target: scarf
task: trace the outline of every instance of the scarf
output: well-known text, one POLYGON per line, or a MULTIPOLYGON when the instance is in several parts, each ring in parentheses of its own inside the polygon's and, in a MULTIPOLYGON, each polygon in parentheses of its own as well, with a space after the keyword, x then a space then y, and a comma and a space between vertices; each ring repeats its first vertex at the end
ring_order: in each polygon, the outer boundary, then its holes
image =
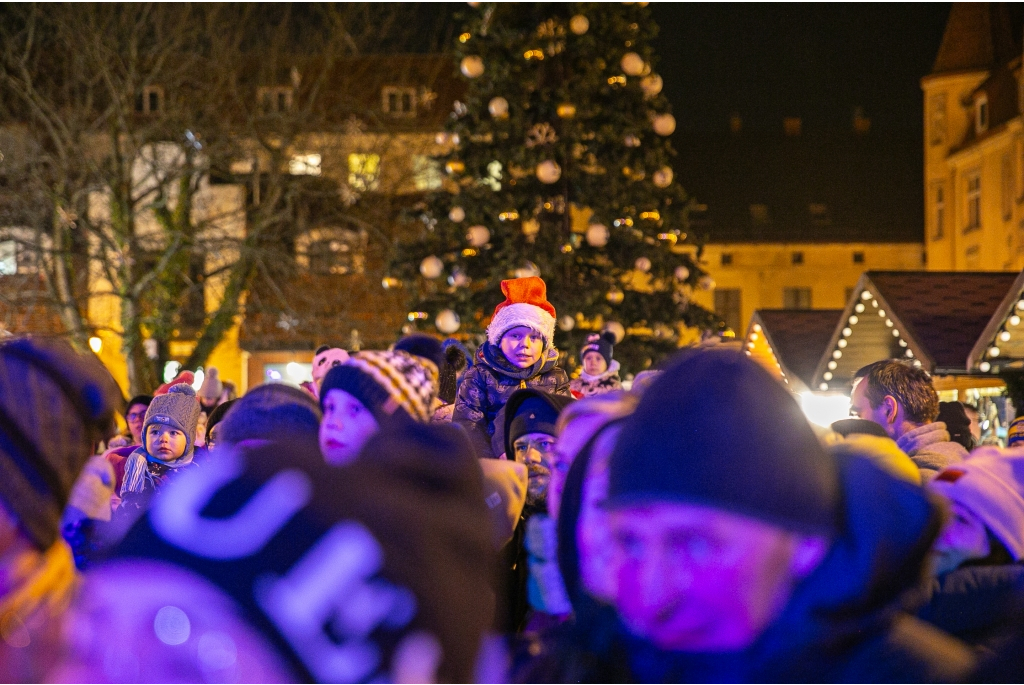
POLYGON ((193 461, 194 450, 189 451, 181 457, 170 461, 161 460, 147 453, 144 447, 140 447, 131 453, 125 462, 124 477, 119 495, 123 497, 128 493, 136 493, 144 491, 148 487, 154 487, 158 484, 156 479, 163 475, 168 469, 177 469, 188 465, 193 461))
POLYGON ((502 352, 500 347, 485 343, 478 349, 478 356, 486 365, 505 376, 518 380, 527 380, 554 367, 558 357, 558 352, 553 346, 546 349, 539 360, 531 366, 526 368, 521 368, 511 363, 502 352))

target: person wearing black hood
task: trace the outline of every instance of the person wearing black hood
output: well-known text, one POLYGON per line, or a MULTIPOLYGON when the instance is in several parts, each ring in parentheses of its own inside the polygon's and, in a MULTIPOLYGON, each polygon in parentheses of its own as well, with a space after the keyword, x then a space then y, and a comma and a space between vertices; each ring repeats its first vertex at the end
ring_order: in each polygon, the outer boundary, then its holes
POLYGON ((527 597, 528 564, 525 543, 527 523, 533 514, 545 512, 547 507, 547 491, 550 480, 551 459, 555 444, 555 427, 559 413, 573 399, 533 389, 522 389, 513 393, 499 415, 502 429, 495 434, 495 441, 501 440, 501 447, 494 450, 502 450, 529 469, 526 501, 512 539, 502 550, 501 555, 507 602, 505 608, 505 631, 515 633, 524 627, 529 608, 527 597))
POLYGON ((936 682, 964 680, 973 665, 972 653, 963 643, 899 611, 903 594, 920 582, 926 557, 942 523, 942 511, 920 488, 887 475, 867 459, 854 455, 832 456, 821 447, 792 397, 763 369, 743 355, 724 350, 702 350, 681 355, 648 389, 634 414, 625 421, 611 458, 608 500, 616 617, 612 624, 602 623, 603 635, 561 655, 557 661, 541 652, 536 658, 576 668, 546 673, 550 681, 598 681, 612 677, 637 682, 936 682))

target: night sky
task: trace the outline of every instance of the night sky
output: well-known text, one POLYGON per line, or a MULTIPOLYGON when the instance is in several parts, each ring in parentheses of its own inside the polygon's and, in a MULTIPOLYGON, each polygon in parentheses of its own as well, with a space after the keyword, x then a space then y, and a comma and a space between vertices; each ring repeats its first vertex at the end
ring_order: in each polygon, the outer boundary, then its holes
POLYGON ((784 116, 803 116, 805 129, 848 130, 854 108, 862 105, 875 130, 904 132, 921 138, 922 123, 920 79, 929 72, 939 47, 951 4, 802 4, 700 4, 652 3, 653 15, 661 30, 656 46, 667 94, 681 128, 709 132, 726 130, 730 113, 740 112, 746 128, 778 130, 784 116))

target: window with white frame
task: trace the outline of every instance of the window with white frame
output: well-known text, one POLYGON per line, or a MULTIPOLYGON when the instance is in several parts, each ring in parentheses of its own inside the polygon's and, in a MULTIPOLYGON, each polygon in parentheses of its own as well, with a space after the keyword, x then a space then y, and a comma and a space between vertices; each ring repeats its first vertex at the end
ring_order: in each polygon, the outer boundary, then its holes
POLYGON ((978 95, 975 101, 975 122, 976 134, 979 135, 987 130, 989 125, 989 107, 987 95, 983 93, 978 95))
POLYGON ((382 108, 384 112, 394 117, 414 117, 416 113, 417 98, 416 89, 411 87, 386 86, 382 88, 382 108))
POLYGON ((262 87, 258 89, 258 100, 265 113, 283 113, 291 110, 293 103, 293 99, 294 89, 289 86, 278 86, 274 87, 262 87))
POLYGON ((966 181, 966 202, 965 204, 967 213, 965 231, 975 230, 980 228, 981 220, 981 183, 980 170, 976 170, 967 174, 966 181))
POLYGON ((363 274, 365 267, 365 255, 368 239, 366 232, 337 227, 324 227, 310 230, 300 235, 296 242, 296 260, 299 266, 316 275, 334 275, 363 274))
POLYGON ((322 172, 322 159, 320 154, 316 153, 307 153, 303 154, 294 155, 289 162, 289 173, 293 175, 302 175, 319 176, 322 172))
POLYGON ((947 97, 945 93, 934 94, 930 99, 930 104, 929 139, 931 145, 942 145, 946 139, 946 99, 947 97))
POLYGON ((371 153, 350 153, 348 157, 348 185, 355 190, 364 192, 377 190, 379 186, 380 162, 380 155, 371 153))
POLYGON ((416 190, 421 191, 434 190, 440 188, 442 184, 442 177, 440 165, 438 161, 427 155, 414 155, 412 159, 413 169, 413 179, 416 190))
POLYGON ((164 91, 162 87, 153 85, 143 87, 142 91, 136 96, 136 111, 145 114, 154 114, 164 111, 164 91))

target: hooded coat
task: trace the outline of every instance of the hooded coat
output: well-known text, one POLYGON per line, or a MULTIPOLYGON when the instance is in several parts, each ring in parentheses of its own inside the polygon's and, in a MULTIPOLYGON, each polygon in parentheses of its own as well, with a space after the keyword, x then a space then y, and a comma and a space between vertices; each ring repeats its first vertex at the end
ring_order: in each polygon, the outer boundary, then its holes
POLYGON ((574 397, 582 398, 621 389, 621 380, 619 374, 620 366, 617 360, 613 360, 602 374, 592 375, 582 372, 579 377, 571 381, 570 387, 574 397))
MULTIPOLYGON (((517 682, 951 682, 964 680, 974 665, 972 652, 960 641, 901 611, 901 597, 909 590, 920 586, 923 563, 941 525, 941 512, 919 488, 886 475, 864 457, 839 458, 843 496, 842 526, 822 564, 796 586, 783 612, 753 645, 738 653, 696 654, 662 651, 630 635, 608 606, 579 604, 578 582, 563 564, 563 572, 577 615, 576 620, 542 637, 526 651, 533 655, 511 675, 517 682)), ((561 516, 565 516, 570 484, 567 480, 561 516)), ((574 547, 574 536, 560 536, 560 558, 566 537, 574 547)))
POLYGON ((521 388, 533 388, 557 395, 570 396, 569 381, 564 370, 556 366, 558 354, 554 348, 548 347, 540 360, 530 368, 520 369, 507 360, 498 347, 486 343, 478 349, 474 365, 466 372, 456 398, 453 422, 463 426, 467 431, 478 457, 500 457, 491 446, 496 427, 495 420, 513 392, 521 388))

